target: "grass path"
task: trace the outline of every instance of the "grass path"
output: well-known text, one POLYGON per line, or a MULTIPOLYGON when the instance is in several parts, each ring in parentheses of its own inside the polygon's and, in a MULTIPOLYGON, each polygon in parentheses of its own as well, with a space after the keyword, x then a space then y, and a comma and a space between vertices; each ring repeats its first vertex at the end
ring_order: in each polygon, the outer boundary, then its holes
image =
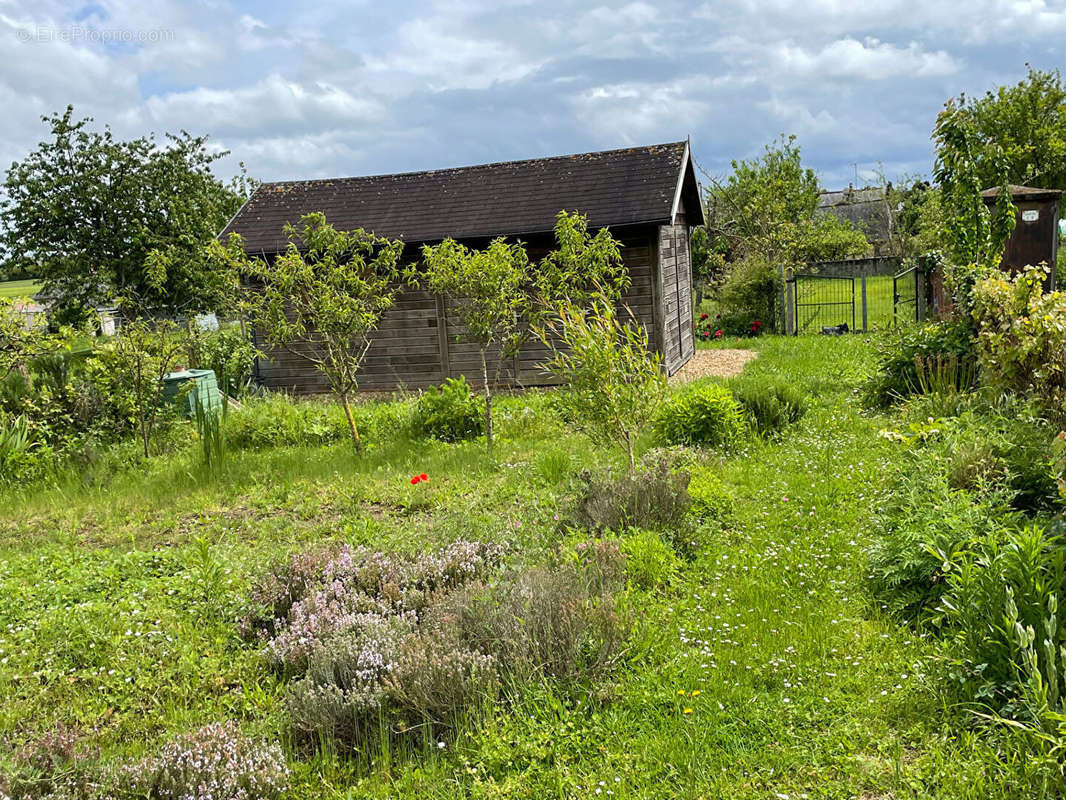
MULTIPOLYGON (((864 588, 864 549, 899 452, 876 433, 890 421, 861 414, 854 392, 870 364, 871 349, 861 337, 757 340, 760 356, 746 369, 779 374, 803 387, 813 399, 810 413, 779 442, 755 442, 732 454, 709 453, 702 468, 717 474, 736 499, 735 519, 673 585, 653 594, 632 591, 627 598, 639 623, 627 663, 612 683, 582 698, 560 696, 549 687, 526 687, 515 706, 500 708, 441 747, 414 754, 373 753, 369 770, 329 755, 293 754, 294 798, 340 797, 970 798, 1023 796, 1022 767, 999 764, 995 738, 967 733, 964 715, 943 706, 932 686, 934 646, 880 615, 864 588)), ((524 559, 543 560, 558 540, 553 516, 564 511, 575 470, 618 458, 593 448, 549 418, 541 397, 502 401, 498 463, 488 462, 478 445, 383 445, 358 464, 341 448, 276 450, 238 454, 224 482, 201 480, 188 458, 157 459, 147 470, 95 488, 54 489, 0 504, 0 585, 0 735, 16 736, 62 719, 91 729, 109 753, 129 756, 157 746, 160 739, 219 718, 238 718, 250 733, 282 736, 281 686, 235 636, 233 621, 252 578, 285 552, 328 538, 410 551, 462 536, 505 541, 524 559), (418 495, 405 478, 423 471, 432 475, 428 492, 418 495)))

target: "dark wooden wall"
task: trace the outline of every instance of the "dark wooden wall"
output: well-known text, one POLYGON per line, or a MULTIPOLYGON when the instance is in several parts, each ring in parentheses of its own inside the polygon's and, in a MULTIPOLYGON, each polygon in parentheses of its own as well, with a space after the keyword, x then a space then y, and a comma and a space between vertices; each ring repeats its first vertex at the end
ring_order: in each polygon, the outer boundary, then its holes
MULTIPOLYGON (((451 304, 446 299, 421 290, 408 290, 401 294, 376 331, 360 377, 360 390, 372 391, 422 388, 440 383, 447 377, 465 376, 472 386, 481 385, 480 346, 466 335, 463 326, 448 312, 451 304)), ((675 372, 694 352, 691 313, 691 278, 688 250, 688 231, 683 218, 668 226, 645 226, 615 234, 623 244, 622 255, 632 283, 622 301, 649 330, 649 345, 663 353, 668 374, 675 372)), ((265 387, 303 394, 327 393, 327 383, 309 362, 285 350, 270 348, 260 340, 256 342, 266 355, 258 360, 257 378, 265 387)), ((504 366, 500 384, 522 386, 549 385, 554 381, 538 366, 549 357, 547 347, 536 341, 528 343, 514 360, 504 366)), ((526 243, 532 258, 543 256, 551 242, 534 239, 526 243)), ((483 246, 484 242, 471 242, 469 246, 483 246)), ((490 371, 496 360, 491 353, 490 371)))

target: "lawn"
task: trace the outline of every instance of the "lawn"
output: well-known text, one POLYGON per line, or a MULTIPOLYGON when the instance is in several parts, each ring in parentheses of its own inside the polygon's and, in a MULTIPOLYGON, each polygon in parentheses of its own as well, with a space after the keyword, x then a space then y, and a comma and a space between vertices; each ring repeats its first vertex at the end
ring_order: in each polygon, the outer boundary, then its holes
POLYGON ((134 759, 176 735, 216 720, 235 719, 248 734, 283 742, 293 774, 289 798, 493 797, 970 798, 1030 796, 1025 764, 1012 763, 993 732, 976 733, 966 712, 945 706, 930 677, 936 668, 933 643, 881 614, 866 588, 864 550, 900 450, 877 433, 892 421, 860 411, 855 390, 873 363, 869 338, 778 337, 728 343, 760 351, 746 370, 783 376, 808 393, 811 411, 779 441, 752 440, 730 451, 706 450, 695 469, 717 475, 736 503, 732 518, 667 587, 626 590, 623 599, 638 621, 622 663, 606 684, 564 694, 549 682, 522 686, 510 704, 493 706, 440 745, 344 758, 329 750, 299 750, 286 733, 283 680, 264 668, 258 649, 238 637, 236 621, 255 579, 277 560, 315 543, 338 541, 413 554, 459 538, 499 542, 515 562, 543 564, 574 536, 559 530, 580 486, 580 470, 622 465, 621 454, 592 446, 555 417, 548 392, 514 396, 499 401, 498 451, 489 459, 480 443, 446 444, 367 434, 370 450, 357 460, 344 444, 234 451, 223 476, 203 476, 193 445, 109 475, 98 468, 80 479, 0 497, 0 739, 18 743, 60 722, 78 725, 110 759, 134 759), (423 473, 431 480, 412 486, 409 477, 423 473))
POLYGON ((41 289, 40 284, 31 279, 14 281, 0 282, 0 298, 7 298, 28 297, 33 295, 41 289))

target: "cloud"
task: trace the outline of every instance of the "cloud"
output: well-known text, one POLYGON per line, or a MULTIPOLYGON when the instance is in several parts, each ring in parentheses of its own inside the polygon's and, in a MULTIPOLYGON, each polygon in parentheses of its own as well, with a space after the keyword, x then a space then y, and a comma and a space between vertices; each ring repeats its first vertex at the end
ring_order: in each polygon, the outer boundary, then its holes
POLYGON ((851 78, 866 81, 873 81, 906 78, 919 78, 950 75, 960 70, 959 64, 945 51, 926 52, 914 41, 903 47, 868 38, 861 42, 853 38, 842 38, 812 50, 787 43, 781 43, 770 49, 769 56, 775 63, 776 68, 794 79, 813 80, 828 78, 851 78))
POLYGON ((888 173, 928 171, 931 160, 929 129, 944 99, 964 91, 971 95, 1022 76, 1025 60, 1050 68, 1061 61, 1059 43, 1066 28, 1066 3, 1047 0, 806 0, 710 0, 699 7, 683 0, 496 0, 415 0, 401 8, 368 0, 323 0, 296 13, 278 0, 97 0, 78 9, 58 0, 0 0, 0 100, 6 111, 0 135, 0 159, 21 158, 45 133, 38 116, 75 104, 77 113, 111 123, 119 136, 186 129, 234 152, 219 168, 233 170, 242 159, 255 177, 270 179, 377 173, 545 155, 692 137, 695 155, 712 173, 727 170, 730 159, 754 156, 781 132, 797 132, 806 158, 828 182, 839 182, 882 161, 888 173), (106 43, 82 40, 21 41, 19 32, 40 28, 167 32, 162 40, 106 43))
POLYGON ((364 125, 374 122, 385 122, 388 117, 386 108, 377 101, 325 82, 304 84, 288 80, 275 72, 254 85, 237 89, 217 89, 199 88, 148 98, 143 105, 127 113, 125 118, 128 125, 145 116, 154 126, 166 128, 178 127, 188 120, 196 119, 200 128, 222 135, 233 132, 298 131, 314 132, 323 128, 364 125))

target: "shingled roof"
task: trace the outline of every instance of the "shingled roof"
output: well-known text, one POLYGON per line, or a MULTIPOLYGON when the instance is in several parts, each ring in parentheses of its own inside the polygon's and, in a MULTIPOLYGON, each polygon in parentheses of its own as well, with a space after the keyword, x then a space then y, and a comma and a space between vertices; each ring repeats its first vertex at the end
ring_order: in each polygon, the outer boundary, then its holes
POLYGON ((682 198, 691 225, 703 223, 699 191, 687 141, 641 147, 432 171, 360 177, 269 183, 262 184, 219 236, 241 233, 247 252, 270 253, 285 249, 284 224, 297 222, 302 214, 321 211, 334 226, 347 230, 361 228, 409 243, 432 242, 447 238, 472 239, 505 235, 517 236, 551 231, 556 214, 563 209, 585 213, 592 228, 671 222, 682 198))

